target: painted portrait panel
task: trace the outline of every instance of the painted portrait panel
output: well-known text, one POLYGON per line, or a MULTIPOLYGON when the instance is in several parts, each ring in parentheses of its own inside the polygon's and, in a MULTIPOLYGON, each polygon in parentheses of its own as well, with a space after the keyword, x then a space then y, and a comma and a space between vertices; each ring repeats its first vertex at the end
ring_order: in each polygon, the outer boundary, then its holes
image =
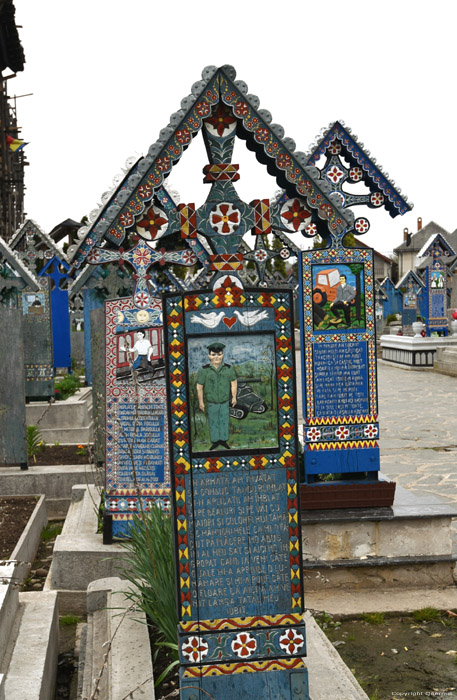
POLYGON ((132 382, 132 369, 136 371, 138 380, 141 383, 164 377, 165 370, 164 365, 163 327, 142 327, 137 329, 132 328, 127 330, 124 328, 116 333, 116 380, 123 382, 132 382))
POLYGON ((189 410, 192 449, 194 453, 203 452, 240 451, 277 449, 279 444, 274 333, 235 334, 200 337, 188 337, 187 355, 190 405, 189 410))
POLYGON ((365 303, 363 263, 350 263, 346 264, 340 264, 312 265, 312 277, 313 291, 312 295, 313 309, 313 331, 330 331, 350 329, 360 329, 365 328, 365 303))

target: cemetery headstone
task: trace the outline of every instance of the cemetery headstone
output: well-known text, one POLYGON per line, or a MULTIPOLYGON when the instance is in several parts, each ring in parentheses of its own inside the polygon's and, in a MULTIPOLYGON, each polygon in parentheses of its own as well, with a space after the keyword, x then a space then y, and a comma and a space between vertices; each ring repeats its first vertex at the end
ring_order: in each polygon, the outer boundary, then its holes
POLYGON ((418 317, 422 317, 424 313, 424 305, 426 298, 426 292, 424 284, 418 275, 410 269, 395 286, 401 295, 402 301, 401 315, 403 328, 410 327, 416 322, 418 317))
POLYGON ((25 413, 25 377, 22 328, 22 313, 20 309, 8 308, 0 305, 0 323, 2 330, 2 335, 0 340, 2 361, 0 363, 0 464, 20 465, 24 470, 27 466, 26 420, 25 413))
POLYGON ((425 270, 425 293, 424 314, 427 336, 434 332, 448 336, 449 328, 447 313, 448 309, 448 267, 446 263, 447 259, 455 255, 455 251, 445 238, 439 232, 429 240, 418 254, 418 259, 423 258, 426 265, 425 270))
POLYGON ((10 242, 11 248, 30 270, 39 276, 49 278, 50 307, 51 313, 53 342, 52 340, 53 368, 63 367, 71 369, 71 351, 68 294, 67 288, 69 279, 68 274, 69 267, 64 253, 54 243, 50 236, 44 232, 38 224, 29 218, 18 230, 10 242))
POLYGON ((139 497, 145 510, 154 502, 168 511, 170 507, 170 480, 168 454, 168 432, 166 416, 165 366, 163 346, 163 323, 162 304, 160 299, 153 299, 147 310, 134 307, 130 299, 105 301, 106 375, 106 454, 105 513, 112 514, 112 534, 117 537, 128 534, 128 528, 134 513, 140 512, 139 497))
MULTIPOLYGON (((345 231, 330 230, 323 240, 323 247, 303 252, 299 255, 302 308, 301 331, 303 399, 305 458, 305 484, 300 491, 304 508, 346 507, 350 505, 364 505, 363 499, 354 502, 347 488, 353 480, 363 480, 370 488, 379 486, 378 472, 380 468, 377 411, 375 288, 373 272, 373 251, 368 248, 352 248, 346 234, 352 231, 359 236, 367 232, 370 226, 368 219, 362 216, 355 219, 345 231), (342 487, 340 491, 326 489, 329 474, 342 487)), ((412 207, 382 172, 349 129, 337 121, 327 129, 312 149, 307 162, 319 168, 321 175, 346 210, 362 203, 370 208, 384 207, 393 216, 404 213, 412 207), (361 189, 357 193, 354 185, 361 189)), ((392 501, 385 503, 380 491, 380 505, 390 505, 392 501)))
POLYGON ((40 279, 40 291, 36 292, 22 291, 23 330, 24 344, 24 355, 26 386, 26 397, 47 399, 54 395, 54 376, 52 338, 52 326, 50 302, 49 279, 40 279))
POLYGON ((55 256, 48 260, 39 273, 39 277, 46 277, 50 279, 50 288, 53 341, 53 360, 54 368, 67 368, 71 373, 71 354, 70 321, 69 300, 68 287, 69 277, 68 272, 70 268, 66 261, 55 256))
POLYGON ((244 697, 307 698, 305 629, 302 616, 302 594, 297 464, 298 447, 295 404, 292 293, 285 290, 245 290, 234 298, 234 289, 228 286, 221 290, 167 297, 169 419, 172 439, 177 557, 181 696, 244 697))

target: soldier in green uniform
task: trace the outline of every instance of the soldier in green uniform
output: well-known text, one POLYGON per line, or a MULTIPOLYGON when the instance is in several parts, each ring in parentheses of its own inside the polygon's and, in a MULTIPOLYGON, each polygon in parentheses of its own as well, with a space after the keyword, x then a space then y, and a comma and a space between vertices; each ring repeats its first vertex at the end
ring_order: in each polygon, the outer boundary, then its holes
POLYGON ((233 367, 223 362, 225 345, 220 342, 214 342, 207 346, 209 363, 200 368, 198 372, 196 385, 199 407, 202 412, 207 411, 211 443, 210 449, 214 450, 219 446, 230 449, 228 442, 229 434, 229 415, 230 405, 235 406, 237 402, 237 377, 233 367))

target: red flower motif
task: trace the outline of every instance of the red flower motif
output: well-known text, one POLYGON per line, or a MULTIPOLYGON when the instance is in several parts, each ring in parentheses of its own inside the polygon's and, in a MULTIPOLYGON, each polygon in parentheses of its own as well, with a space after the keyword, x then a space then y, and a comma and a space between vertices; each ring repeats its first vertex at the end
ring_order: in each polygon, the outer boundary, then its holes
POLYGON ((182 144, 186 144, 190 142, 191 138, 190 132, 185 128, 181 129, 176 132, 176 137, 179 143, 182 144))
POLYGON ((237 635, 232 642, 231 646, 233 651, 238 657, 243 658, 248 658, 256 651, 257 645, 255 638, 251 634, 247 632, 242 632, 237 635))
POLYGON ((372 438, 373 438, 377 437, 378 431, 376 426, 374 425, 368 425, 364 427, 364 433, 365 437, 372 438))
POLYGON ((230 126, 236 122, 235 117, 231 114, 230 110, 225 107, 221 102, 217 107, 212 116, 205 120, 205 121, 216 129, 218 136, 222 137, 225 130, 230 128, 230 126))
POLYGON ((306 439, 309 441, 314 441, 318 440, 321 436, 321 432, 319 428, 311 427, 313 428, 309 428, 306 432, 306 439))
POLYGON ((209 646, 205 640, 200 637, 194 636, 196 637, 190 637, 184 641, 182 649, 182 653, 185 658, 196 663, 202 660, 208 653, 209 646))
POLYGON ((230 203, 223 203, 215 206, 210 216, 211 225, 218 233, 227 234, 234 232, 239 227, 240 219, 240 211, 230 203))
POLYGON ((133 254, 133 261, 135 265, 140 266, 148 266, 151 262, 151 251, 144 245, 142 245, 137 247, 133 254))
POLYGON ((141 185, 138 189, 138 194, 141 199, 146 199, 151 197, 152 193, 152 189, 150 185, 146 184, 145 185, 141 185))
POLYGON ((133 215, 129 212, 123 212, 120 216, 119 218, 121 225, 125 228, 132 225, 134 220, 133 215))
POLYGON ((332 181, 332 182, 337 183, 341 180, 344 175, 344 172, 339 168, 336 166, 332 166, 326 173, 327 178, 332 181))
POLYGON ((278 156, 277 161, 278 166, 283 169, 290 167, 291 161, 291 159, 289 155, 283 153, 278 156))
POLYGON ((153 240, 164 233, 163 227, 168 224, 168 220, 164 217, 162 212, 156 207, 152 206, 146 211, 143 219, 137 223, 137 229, 143 229, 143 231, 138 231, 143 237, 149 240, 153 240))
POLYGON ((210 106, 205 102, 198 102, 195 107, 195 110, 200 117, 205 117, 209 115, 210 113, 210 106))
POLYGON ((171 159, 166 156, 160 158, 158 158, 156 162, 156 164, 158 168, 161 172, 169 170, 171 167, 171 159))
POLYGON ((247 115, 249 111, 248 107, 246 103, 242 101, 238 101, 235 106, 234 111, 237 116, 243 117, 247 115))
POLYGON ((311 216, 310 212, 304 208, 299 199, 293 199, 286 202, 281 211, 280 216, 286 223, 287 228, 296 231, 305 227, 307 221, 311 216))
POLYGON ((341 151, 341 145, 338 141, 334 141, 329 145, 328 150, 328 152, 332 155, 338 155, 341 151))
POLYGON ((257 129, 255 139, 260 142, 265 142, 267 141, 269 137, 269 130, 263 127, 261 127, 257 129))
POLYGON ((284 651, 288 654, 293 654, 295 653, 304 646, 304 639, 303 635, 298 632, 293 628, 286 631, 279 639, 279 644, 284 651))
POLYGON ((349 435, 349 430, 344 426, 340 426, 336 429, 335 433, 336 437, 341 440, 347 439, 349 435))

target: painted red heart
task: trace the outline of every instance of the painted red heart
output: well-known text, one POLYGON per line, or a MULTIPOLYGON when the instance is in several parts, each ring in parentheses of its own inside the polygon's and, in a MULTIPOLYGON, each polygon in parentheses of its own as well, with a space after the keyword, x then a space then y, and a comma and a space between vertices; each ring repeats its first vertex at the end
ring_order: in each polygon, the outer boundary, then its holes
POLYGON ((230 329, 236 322, 237 321, 236 317, 230 317, 232 318, 224 317, 223 320, 224 324, 230 329))

